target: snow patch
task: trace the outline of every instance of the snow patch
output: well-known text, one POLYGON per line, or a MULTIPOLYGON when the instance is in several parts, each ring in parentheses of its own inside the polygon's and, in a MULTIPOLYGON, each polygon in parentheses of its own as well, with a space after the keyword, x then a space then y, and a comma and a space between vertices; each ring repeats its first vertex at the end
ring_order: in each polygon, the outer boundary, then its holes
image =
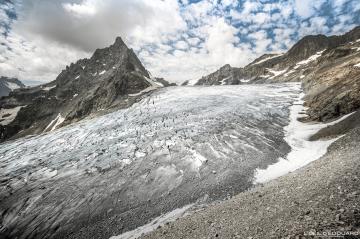
POLYGON ((323 51, 320 51, 313 55, 308 58, 308 59, 298 62, 294 68, 294 69, 298 69, 300 67, 304 65, 306 65, 311 62, 316 60, 316 59, 320 57, 325 50, 321 50, 323 51))
POLYGON ((43 91, 49 91, 57 86, 55 85, 53 86, 41 87, 43 91))
POLYGON ((250 65, 256 65, 264 62, 269 60, 280 56, 284 54, 282 53, 278 53, 280 54, 277 54, 273 56, 268 57, 252 64, 250 65))
POLYGON ((295 72, 295 70, 291 70, 287 72, 283 75, 285 76, 286 76, 286 77, 295 72))
POLYGON ((19 106, 14 108, 8 109, 0 109, 0 125, 7 125, 11 123, 16 117, 21 108, 26 106, 19 106))
POLYGON ((220 85, 225 85, 226 84, 226 80, 230 79, 232 77, 230 76, 229 76, 225 78, 220 81, 220 85))
POLYGON ((7 87, 12 91, 19 88, 21 87, 17 84, 12 82, 5 82, 7 87))
POLYGON ((145 77, 145 79, 149 82, 151 86, 148 87, 141 91, 137 93, 131 94, 127 94, 130 96, 137 96, 142 94, 145 93, 152 91, 159 88, 163 86, 163 85, 158 82, 154 79, 149 78, 145 77))
POLYGON ((196 80, 192 79, 194 80, 189 80, 187 85, 190 86, 195 86, 198 81, 199 80, 194 79, 196 80))
POLYGON ((75 77, 75 79, 79 79, 80 77, 80 75, 79 75, 75 77))
POLYGON ((168 213, 162 215, 156 218, 149 223, 145 225, 135 229, 136 230, 126 232, 120 235, 110 237, 110 239, 134 239, 138 238, 144 234, 150 233, 156 229, 160 226, 162 226, 169 222, 172 222, 181 217, 186 216, 186 212, 195 204, 191 204, 185 206, 181 208, 176 209, 168 213))
POLYGON ((261 75, 258 77, 263 78, 270 78, 272 76, 268 75, 261 75))
POLYGON ((280 158, 278 162, 265 169, 257 169, 255 173, 255 183, 263 183, 294 171, 320 158, 327 152, 327 148, 339 138, 327 140, 310 141, 309 138, 320 130, 331 125, 333 125, 343 120, 354 113, 351 113, 335 121, 328 123, 302 123, 296 119, 304 115, 302 113, 307 109, 303 106, 304 102, 302 99, 305 93, 302 93, 299 97, 297 102, 294 102, 290 109, 290 124, 284 128, 285 132, 285 141, 290 145, 291 149, 290 153, 287 155, 286 159, 280 158))
POLYGON ((355 67, 360 67, 360 63, 359 63, 355 65, 353 66, 355 67))
POLYGON ((65 119, 65 118, 61 116, 60 112, 57 117, 52 121, 50 123, 45 129, 44 132, 48 131, 52 131, 56 129, 56 127, 57 127, 66 120, 65 119), (51 130, 48 130, 49 129, 51 130))
POLYGON ((274 75, 269 78, 272 79, 280 75, 284 74, 287 70, 287 69, 279 71, 274 70, 272 69, 266 68, 269 72, 273 74, 274 75))
POLYGON ((102 75, 106 73, 106 70, 104 70, 100 72, 99 75, 102 75))

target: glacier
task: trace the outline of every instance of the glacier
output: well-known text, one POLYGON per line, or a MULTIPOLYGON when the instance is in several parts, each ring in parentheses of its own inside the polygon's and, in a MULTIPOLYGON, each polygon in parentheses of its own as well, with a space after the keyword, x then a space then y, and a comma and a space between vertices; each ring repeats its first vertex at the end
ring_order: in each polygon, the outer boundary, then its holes
POLYGON ((0 145, 0 185, 2 189, 0 193, 0 211, 2 218, 1 233, 12 236, 30 237, 62 237, 70 235, 75 238, 84 236, 84 233, 113 236, 132 230, 148 223, 154 218, 178 208, 195 203, 203 197, 209 201, 225 199, 249 188, 253 185, 255 170, 264 169, 289 153, 290 148, 284 139, 284 128, 289 122, 290 107, 298 98, 301 91, 300 83, 286 83, 284 84, 223 86, 175 87, 167 87, 148 93, 138 102, 126 109, 89 119, 43 134, 6 142, 0 145))

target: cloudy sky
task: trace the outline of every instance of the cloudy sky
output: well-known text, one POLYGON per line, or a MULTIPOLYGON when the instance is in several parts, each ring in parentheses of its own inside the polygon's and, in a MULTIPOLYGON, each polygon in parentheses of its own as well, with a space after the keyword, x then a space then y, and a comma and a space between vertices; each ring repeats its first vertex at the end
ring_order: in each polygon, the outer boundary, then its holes
POLYGON ((105 47, 111 44, 117 36, 121 36, 129 46, 134 49, 148 70, 155 76, 160 76, 174 82, 182 82, 189 79, 196 79, 211 72, 228 63, 234 66, 243 66, 264 53, 285 51, 303 36, 310 34, 341 34, 360 24, 360 0, 292 0, 288 1, 268 0, 257 1, 251 0, 92 0, 0 0, 0 75, 18 78, 29 84, 54 80, 64 67, 80 58, 89 57, 95 49, 105 47))

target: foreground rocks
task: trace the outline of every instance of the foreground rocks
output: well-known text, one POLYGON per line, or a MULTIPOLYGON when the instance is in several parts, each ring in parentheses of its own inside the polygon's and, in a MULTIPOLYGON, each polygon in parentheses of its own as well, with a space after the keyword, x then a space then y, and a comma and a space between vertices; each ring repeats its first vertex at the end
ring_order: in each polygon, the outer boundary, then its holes
POLYGON ((263 185, 259 185, 253 189, 238 195, 229 200, 210 206, 203 210, 169 224, 142 238, 172 238, 304 238, 310 238, 317 233, 329 238, 333 235, 353 235, 347 238, 358 238, 360 234, 360 199, 360 174, 359 170, 360 166, 360 127, 353 129, 345 136, 334 143, 329 149, 328 153, 320 159, 301 169, 263 185))

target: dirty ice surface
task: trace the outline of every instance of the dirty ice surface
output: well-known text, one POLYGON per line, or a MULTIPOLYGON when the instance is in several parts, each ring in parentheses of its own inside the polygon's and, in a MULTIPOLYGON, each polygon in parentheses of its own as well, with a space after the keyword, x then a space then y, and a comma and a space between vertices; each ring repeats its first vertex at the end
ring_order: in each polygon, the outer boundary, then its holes
POLYGON ((87 120, 40 135, 7 142, 0 145, 0 213, 3 217, 0 234, 22 238, 35 236, 47 238, 57 235, 61 237, 73 233, 73 238, 78 238, 81 227, 86 228, 80 232, 92 233, 93 237, 108 238, 134 229, 148 223, 154 218, 194 202, 203 197, 213 200, 224 198, 238 193, 250 187, 253 183, 254 173, 257 168, 265 168, 287 154, 290 148, 284 140, 284 128, 289 122, 289 108, 300 93, 300 84, 296 83, 289 84, 195 87, 169 87, 157 90, 129 108, 95 118, 87 120))

